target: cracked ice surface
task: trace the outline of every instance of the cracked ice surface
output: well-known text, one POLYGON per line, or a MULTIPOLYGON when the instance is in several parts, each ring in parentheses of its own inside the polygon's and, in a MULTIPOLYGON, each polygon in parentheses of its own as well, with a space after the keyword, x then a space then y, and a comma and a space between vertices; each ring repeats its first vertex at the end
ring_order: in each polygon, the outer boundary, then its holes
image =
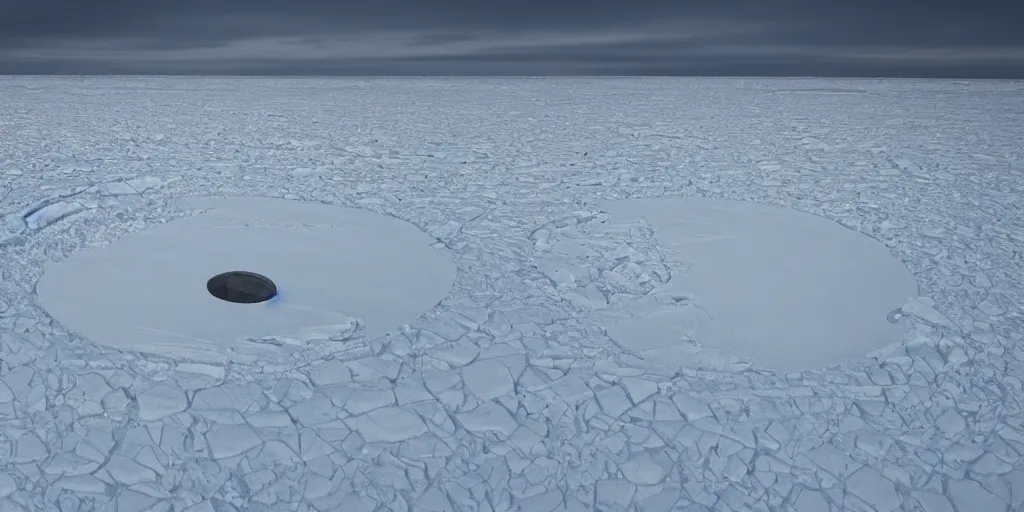
POLYGON ((773 80, 510 80, 496 97, 492 80, 206 80, 200 89, 189 79, 0 79, 0 119, 7 133, 0 144, 0 406, 0 510, 227 510, 606 511, 735 510, 1006 511, 1024 508, 1024 419, 1018 397, 1024 392, 1022 212, 1021 85, 1012 82, 858 81, 805 80, 802 87, 857 94, 794 94, 773 80), (190 217, 182 199, 206 197, 265 196, 355 208, 403 220, 426 234, 425 247, 450 254, 458 270, 450 290, 436 307, 379 333, 353 320, 306 326, 294 335, 262 339, 274 354, 218 359, 115 351, 50 317, 34 290, 45 268, 190 217), (651 309, 699 307, 702 295, 685 284, 693 262, 671 246, 654 219, 626 219, 601 207, 615 201, 673 196, 752 201, 808 212, 876 239, 913 273, 921 293, 888 312, 904 338, 866 354, 866 345, 837 366, 781 373, 732 355, 693 349, 698 364, 654 365, 624 350, 607 325, 651 309), (61 105, 78 103, 84 115, 68 119, 61 105), (293 342, 316 348, 280 354, 293 342))

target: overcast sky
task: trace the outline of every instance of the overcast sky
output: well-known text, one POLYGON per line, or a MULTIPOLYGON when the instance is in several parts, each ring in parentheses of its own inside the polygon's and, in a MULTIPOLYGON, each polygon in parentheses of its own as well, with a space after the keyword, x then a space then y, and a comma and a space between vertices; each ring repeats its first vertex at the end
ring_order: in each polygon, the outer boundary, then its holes
POLYGON ((1007 0, 351 0, 0 0, 0 73, 33 74, 450 75, 654 75, 1024 77, 1024 2, 1007 0))

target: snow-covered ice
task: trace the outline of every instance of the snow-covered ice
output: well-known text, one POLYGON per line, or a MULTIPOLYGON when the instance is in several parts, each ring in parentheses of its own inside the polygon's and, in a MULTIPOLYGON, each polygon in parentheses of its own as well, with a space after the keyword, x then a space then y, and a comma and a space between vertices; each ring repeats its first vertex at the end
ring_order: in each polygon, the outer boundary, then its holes
POLYGON ((273 358, 283 345, 304 346, 311 341, 344 343, 355 334, 354 325, 365 324, 365 337, 379 337, 416 319, 446 296, 455 277, 455 266, 448 253, 431 247, 431 239, 412 225, 394 218, 361 210, 275 198, 189 198, 179 208, 203 214, 182 217, 119 239, 105 247, 86 250, 49 267, 36 285, 41 305, 63 325, 94 341, 115 348, 208 362, 220 362, 242 358, 273 358), (255 271, 270 277, 279 288, 279 296, 258 308, 219 300, 207 292, 206 281, 217 274, 234 270, 255 271))
POLYGON ((1023 83, 1003 81, 695 79, 261 79, 4 77, 0 84, 0 510, 394 511, 1015 511, 1024 508, 1024 293, 1023 83), (270 303, 239 305, 215 301, 203 288, 209 276, 241 266, 275 279, 282 293, 270 303))
POLYGON ((663 364, 685 365, 694 358, 691 350, 679 349, 685 342, 753 361, 759 366, 786 371, 820 368, 862 356, 880 347, 901 341, 903 327, 887 321, 887 315, 919 292, 912 274, 883 244, 829 220, 794 210, 747 202, 697 198, 678 199, 638 199, 615 202, 604 207, 614 219, 631 220, 645 219, 653 225, 659 242, 674 260, 686 262, 673 279, 654 288, 652 293, 670 297, 669 304, 652 303, 625 307, 634 316, 611 323, 612 337, 630 351, 663 364))

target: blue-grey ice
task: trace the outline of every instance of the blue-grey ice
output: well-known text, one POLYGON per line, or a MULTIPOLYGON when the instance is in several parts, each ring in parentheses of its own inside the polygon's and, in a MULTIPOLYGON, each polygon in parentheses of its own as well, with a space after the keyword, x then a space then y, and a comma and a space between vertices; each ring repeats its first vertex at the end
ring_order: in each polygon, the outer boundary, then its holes
POLYGON ((1024 196, 1024 84, 1010 81, 683 79, 557 79, 515 80, 0 77, 0 510, 23 511, 721 512, 1011 512, 1024 510, 1024 219, 1019 199, 1024 196), (266 304, 228 304, 210 296, 203 285, 213 274, 241 268, 274 278, 282 294, 266 304))

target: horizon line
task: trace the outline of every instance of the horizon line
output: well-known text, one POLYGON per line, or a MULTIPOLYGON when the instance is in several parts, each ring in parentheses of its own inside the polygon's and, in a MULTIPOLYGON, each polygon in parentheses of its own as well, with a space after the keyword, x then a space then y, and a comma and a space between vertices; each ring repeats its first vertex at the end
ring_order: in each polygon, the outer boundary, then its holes
POLYGON ((403 74, 387 75, 305 74, 199 74, 177 73, 36 73, 28 74, 0 72, 0 77, 27 77, 98 78, 271 78, 290 79, 313 78, 354 79, 624 79, 670 79, 689 78, 712 79, 836 79, 859 80, 939 80, 962 81, 1024 81, 1024 76, 1017 78, 996 77, 950 76, 919 76, 837 75, 700 75, 670 74, 634 75, 592 75, 588 74, 570 75, 497 75, 493 74, 479 75, 409 75, 403 74))

